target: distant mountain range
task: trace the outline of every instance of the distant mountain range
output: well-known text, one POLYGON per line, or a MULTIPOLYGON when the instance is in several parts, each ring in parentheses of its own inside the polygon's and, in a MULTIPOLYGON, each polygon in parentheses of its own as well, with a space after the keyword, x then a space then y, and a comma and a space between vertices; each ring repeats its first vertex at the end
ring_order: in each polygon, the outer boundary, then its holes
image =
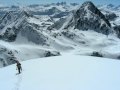
POLYGON ((111 4, 107 5, 101 5, 97 6, 92 3, 91 1, 87 1, 80 5, 76 3, 72 3, 68 5, 64 2, 55 4, 55 3, 44 5, 31 5, 24 7, 13 6, 9 7, 0 7, 0 41, 1 39, 0 48, 0 55, 2 55, 0 58, 0 65, 1 67, 9 65, 13 63, 14 63, 14 59, 26 60, 35 58, 53 56, 59 55, 66 52, 70 51, 74 51, 74 54, 90 55, 95 56, 100 56, 110 58, 115 58, 119 59, 120 52, 118 46, 119 48, 120 38, 120 6, 115 6, 111 4), (117 49, 118 51, 115 52, 111 52, 117 49), (112 48, 114 50, 109 50, 112 48), (12 54, 7 54, 10 52, 12 54))

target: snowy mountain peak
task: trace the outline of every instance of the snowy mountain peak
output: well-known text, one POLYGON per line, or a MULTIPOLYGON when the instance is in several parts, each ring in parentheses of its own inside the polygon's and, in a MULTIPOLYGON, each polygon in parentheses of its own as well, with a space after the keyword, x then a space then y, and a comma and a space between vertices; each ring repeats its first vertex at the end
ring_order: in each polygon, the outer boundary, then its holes
POLYGON ((75 28, 82 30, 87 30, 89 29, 94 30, 101 33, 106 34, 110 33, 109 32, 110 27, 111 27, 110 23, 100 11, 98 8, 97 10, 97 8, 92 2, 88 1, 84 3, 83 3, 80 8, 75 11, 73 15, 73 19, 74 17, 73 22, 74 24, 75 22, 75 28))
POLYGON ((90 7, 95 7, 93 3, 91 1, 87 1, 83 3, 81 7, 87 7, 85 6, 90 7))
POLYGON ((3 23, 8 25, 9 24, 10 24, 20 18, 25 17, 29 17, 31 15, 27 12, 25 11, 21 11, 13 12, 15 11, 10 11, 6 13, 0 21, 1 23, 0 24, 2 24, 3 23), (6 21, 5 22, 5 20, 6 20, 6 21), (9 22, 11 23, 8 23, 9 22))
POLYGON ((76 13, 80 18, 82 15, 83 18, 84 16, 89 19, 93 17, 99 18, 103 19, 108 26, 111 27, 110 23, 109 22, 105 17, 95 5, 90 1, 85 1, 87 2, 84 2, 81 6, 76 12, 76 13), (83 14, 80 14, 81 13, 83 14), (80 16, 80 15, 81 15, 81 16, 80 16))
POLYGON ((27 19, 32 16, 33 15, 31 15, 27 12, 23 10, 22 11, 12 12, 14 11, 7 12, 1 20, 0 23, 0 29, 1 27, 0 35, 0 39, 7 41, 11 41, 10 42, 15 40, 17 36, 17 35, 23 25, 24 27, 26 22, 27 24, 27 19))
POLYGON ((70 29, 71 28, 82 30, 94 30, 94 31, 108 35, 109 34, 111 29, 111 25, 109 21, 106 19, 105 15, 103 15, 99 9, 90 1, 86 1, 88 2, 83 3, 78 9, 74 10, 72 14, 63 21, 64 20, 60 21, 59 22, 59 28, 58 28, 57 23, 58 25, 58 22, 49 28, 52 29, 51 27, 58 29, 70 29), (60 23, 61 21, 62 25, 60 23))

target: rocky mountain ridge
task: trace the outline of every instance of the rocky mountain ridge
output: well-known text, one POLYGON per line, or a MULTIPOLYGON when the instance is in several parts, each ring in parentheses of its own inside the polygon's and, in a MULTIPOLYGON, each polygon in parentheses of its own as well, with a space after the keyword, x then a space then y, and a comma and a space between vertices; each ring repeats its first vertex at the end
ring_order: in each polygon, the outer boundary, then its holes
MULTIPOLYGON (((76 53, 83 54, 83 55, 100 56, 110 58, 117 58, 119 57, 119 53, 117 54, 110 52, 109 47, 114 48, 115 44, 117 48, 118 47, 120 31, 119 25, 120 13, 119 13, 115 10, 111 10, 113 6, 109 5, 109 7, 103 8, 103 6, 99 7, 95 6, 92 2, 88 1, 83 3, 83 4, 79 6, 78 4, 72 4, 71 6, 64 4, 60 5, 62 4, 56 5, 57 4, 47 5, 36 5, 28 6, 28 7, 24 9, 20 9, 19 7, 15 7, 0 9, 0 15, 1 13, 1 9, 3 12, 6 11, 8 12, 3 16, 2 17, 0 21, 0 38, 2 42, 6 41, 8 46, 10 43, 10 47, 15 46, 12 49, 6 46, 6 44, 0 44, 2 58, 1 59, 2 66, 6 66, 10 64, 12 64, 11 61, 6 59, 5 57, 9 58, 13 58, 13 57, 17 58, 21 60, 25 60, 42 57, 53 56, 60 55, 60 53, 66 52, 71 50, 75 50, 76 53), (11 51, 13 55, 6 55, 7 51, 11 51), (6 51, 2 52, 4 48, 6 51), (107 52, 105 48, 107 48, 107 52), (8 62, 8 64, 6 63, 4 62, 8 62), (116 36, 113 35, 116 34, 116 36)), ((12 62, 14 63, 14 59, 12 62)))

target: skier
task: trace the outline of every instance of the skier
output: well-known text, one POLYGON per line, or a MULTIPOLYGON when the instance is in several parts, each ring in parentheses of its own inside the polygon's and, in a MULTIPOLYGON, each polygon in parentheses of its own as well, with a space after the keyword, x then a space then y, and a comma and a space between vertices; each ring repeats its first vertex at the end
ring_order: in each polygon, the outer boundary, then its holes
POLYGON ((16 64, 18 72, 18 74, 20 74, 22 70, 21 63, 17 60, 16 59, 16 64))

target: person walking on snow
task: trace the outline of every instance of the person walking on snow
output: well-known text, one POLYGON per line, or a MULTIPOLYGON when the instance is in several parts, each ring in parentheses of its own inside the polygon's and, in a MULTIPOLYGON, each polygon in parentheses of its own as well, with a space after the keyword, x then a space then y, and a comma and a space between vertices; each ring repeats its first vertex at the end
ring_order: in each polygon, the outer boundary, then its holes
POLYGON ((18 72, 18 74, 20 74, 22 70, 21 63, 17 60, 16 59, 16 64, 18 72))

